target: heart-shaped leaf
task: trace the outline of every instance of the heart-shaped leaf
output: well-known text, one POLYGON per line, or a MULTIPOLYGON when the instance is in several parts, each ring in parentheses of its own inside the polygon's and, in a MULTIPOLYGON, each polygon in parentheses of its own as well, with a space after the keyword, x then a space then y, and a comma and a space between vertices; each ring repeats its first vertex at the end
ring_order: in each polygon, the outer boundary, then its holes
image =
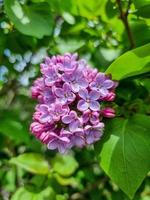
POLYGON ((96 154, 100 165, 106 173, 125 193, 132 199, 136 191, 142 182, 146 175, 150 169, 150 117, 143 115, 136 115, 128 119, 118 118, 109 121, 106 125, 105 135, 102 140, 95 145, 96 154))

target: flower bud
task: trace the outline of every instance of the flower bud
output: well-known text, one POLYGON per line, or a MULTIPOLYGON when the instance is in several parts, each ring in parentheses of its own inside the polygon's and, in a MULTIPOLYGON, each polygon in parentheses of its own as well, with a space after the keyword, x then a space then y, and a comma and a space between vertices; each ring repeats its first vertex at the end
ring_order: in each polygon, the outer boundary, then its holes
POLYGON ((115 117, 115 110, 111 108, 107 107, 109 108, 105 108, 102 110, 101 111, 102 116, 107 118, 111 118, 115 117))

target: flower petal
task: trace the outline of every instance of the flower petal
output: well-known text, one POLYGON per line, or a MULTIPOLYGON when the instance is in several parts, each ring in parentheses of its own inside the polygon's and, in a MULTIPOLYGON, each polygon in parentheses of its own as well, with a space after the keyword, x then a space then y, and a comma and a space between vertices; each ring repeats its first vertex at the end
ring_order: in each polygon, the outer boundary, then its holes
POLYGON ((69 124, 69 128, 71 132, 75 132, 78 128, 80 124, 79 120, 77 120, 73 121, 73 122, 69 124))
POLYGON ((79 147, 83 147, 85 143, 84 138, 80 136, 76 135, 74 136, 73 137, 73 142, 75 146, 79 147))
POLYGON ((85 100, 89 97, 87 89, 81 89, 79 92, 79 96, 83 99, 85 100))
POLYGON ((90 90, 89 96, 91 100, 98 100, 100 96, 100 93, 98 91, 94 90, 92 90, 91 92, 90 90))
POLYGON ((98 73, 98 75, 96 77, 96 81, 94 81, 98 84, 102 84, 104 81, 106 77, 104 73, 98 73))
POLYGON ((111 80, 105 80, 103 83, 103 87, 106 87, 108 89, 112 88, 114 86, 114 82, 111 80))
POLYGON ((59 142, 55 139, 54 139, 48 143, 48 146, 47 144, 48 149, 52 150, 57 149, 58 143, 59 142))
POLYGON ((64 97, 64 90, 61 88, 55 88, 54 90, 55 94, 59 97, 64 97))
POLYGON ((100 97, 104 97, 103 98, 107 96, 109 92, 108 91, 106 88, 103 87, 99 89, 100 97))
POLYGON ((80 100, 77 105, 78 110, 82 111, 86 111, 88 109, 89 105, 86 101, 82 100, 80 100))
POLYGON ((67 116, 63 116, 62 119, 63 123, 67 124, 71 123, 72 119, 69 115, 65 115, 67 116))
POLYGON ((100 104, 96 101, 92 100, 91 102, 90 100, 90 105, 89 106, 91 110, 95 111, 99 111, 100 107, 100 104))
POLYGON ((72 83, 70 84, 71 86, 72 91, 76 93, 80 91, 79 90, 80 88, 78 83, 72 83))

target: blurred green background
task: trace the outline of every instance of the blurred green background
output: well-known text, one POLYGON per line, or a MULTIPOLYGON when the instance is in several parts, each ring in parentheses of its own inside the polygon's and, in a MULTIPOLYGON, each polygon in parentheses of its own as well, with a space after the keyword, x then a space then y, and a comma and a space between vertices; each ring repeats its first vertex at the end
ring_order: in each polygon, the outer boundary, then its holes
MULTIPOLYGON (((32 120, 32 115, 36 102, 31 99, 30 90, 33 80, 40 75, 39 66, 43 59, 48 55, 62 54, 66 52, 78 52, 81 58, 85 58, 87 62, 101 71, 105 71, 112 61, 128 50, 145 44, 150 42, 150 0, 59 0, 0 0, 0 200, 91 200, 128 200, 128 197, 106 176, 97 163, 93 147, 88 147, 82 150, 76 149, 70 152, 66 155, 60 155, 55 152, 47 150, 45 146, 41 145, 29 132, 29 126, 32 120)), ((117 90, 118 96, 114 106, 118 111, 118 115, 122 112, 127 112, 138 111, 144 113, 150 114, 150 108, 149 104, 150 96, 150 82, 149 77, 145 78, 140 77, 140 79, 134 80, 122 81, 117 90), (122 109, 117 109, 119 105, 122 109)), ((149 174, 135 196, 134 200, 150 200, 150 176, 149 174)))

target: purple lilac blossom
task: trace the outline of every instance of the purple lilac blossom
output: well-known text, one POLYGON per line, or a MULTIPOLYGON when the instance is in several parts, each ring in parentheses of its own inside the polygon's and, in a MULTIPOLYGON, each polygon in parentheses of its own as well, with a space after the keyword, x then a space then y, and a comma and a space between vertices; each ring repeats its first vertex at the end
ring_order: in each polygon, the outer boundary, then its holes
POLYGON ((100 93, 100 97, 102 98, 106 97, 109 93, 109 89, 112 89, 113 88, 115 84, 114 81, 110 80, 104 73, 98 73, 95 78, 90 84, 90 88, 93 90, 95 90, 99 92, 100 93))
POLYGON ((37 99, 38 103, 35 108, 35 112, 33 115, 33 122, 31 123, 30 130, 34 136, 44 144, 46 144, 48 149, 53 150, 57 149, 60 153, 64 153, 73 147, 83 148, 84 146, 92 144, 101 139, 104 128, 104 124, 102 121, 103 117, 111 118, 115 116, 115 112, 113 108, 103 106, 102 103, 112 101, 115 99, 115 89, 117 86, 117 82, 111 80, 111 77, 99 72, 87 64, 85 60, 79 60, 77 54, 65 53, 67 54, 48 57, 45 58, 45 62, 40 65, 42 77, 36 79, 31 89, 32 94, 32 98, 37 99))

